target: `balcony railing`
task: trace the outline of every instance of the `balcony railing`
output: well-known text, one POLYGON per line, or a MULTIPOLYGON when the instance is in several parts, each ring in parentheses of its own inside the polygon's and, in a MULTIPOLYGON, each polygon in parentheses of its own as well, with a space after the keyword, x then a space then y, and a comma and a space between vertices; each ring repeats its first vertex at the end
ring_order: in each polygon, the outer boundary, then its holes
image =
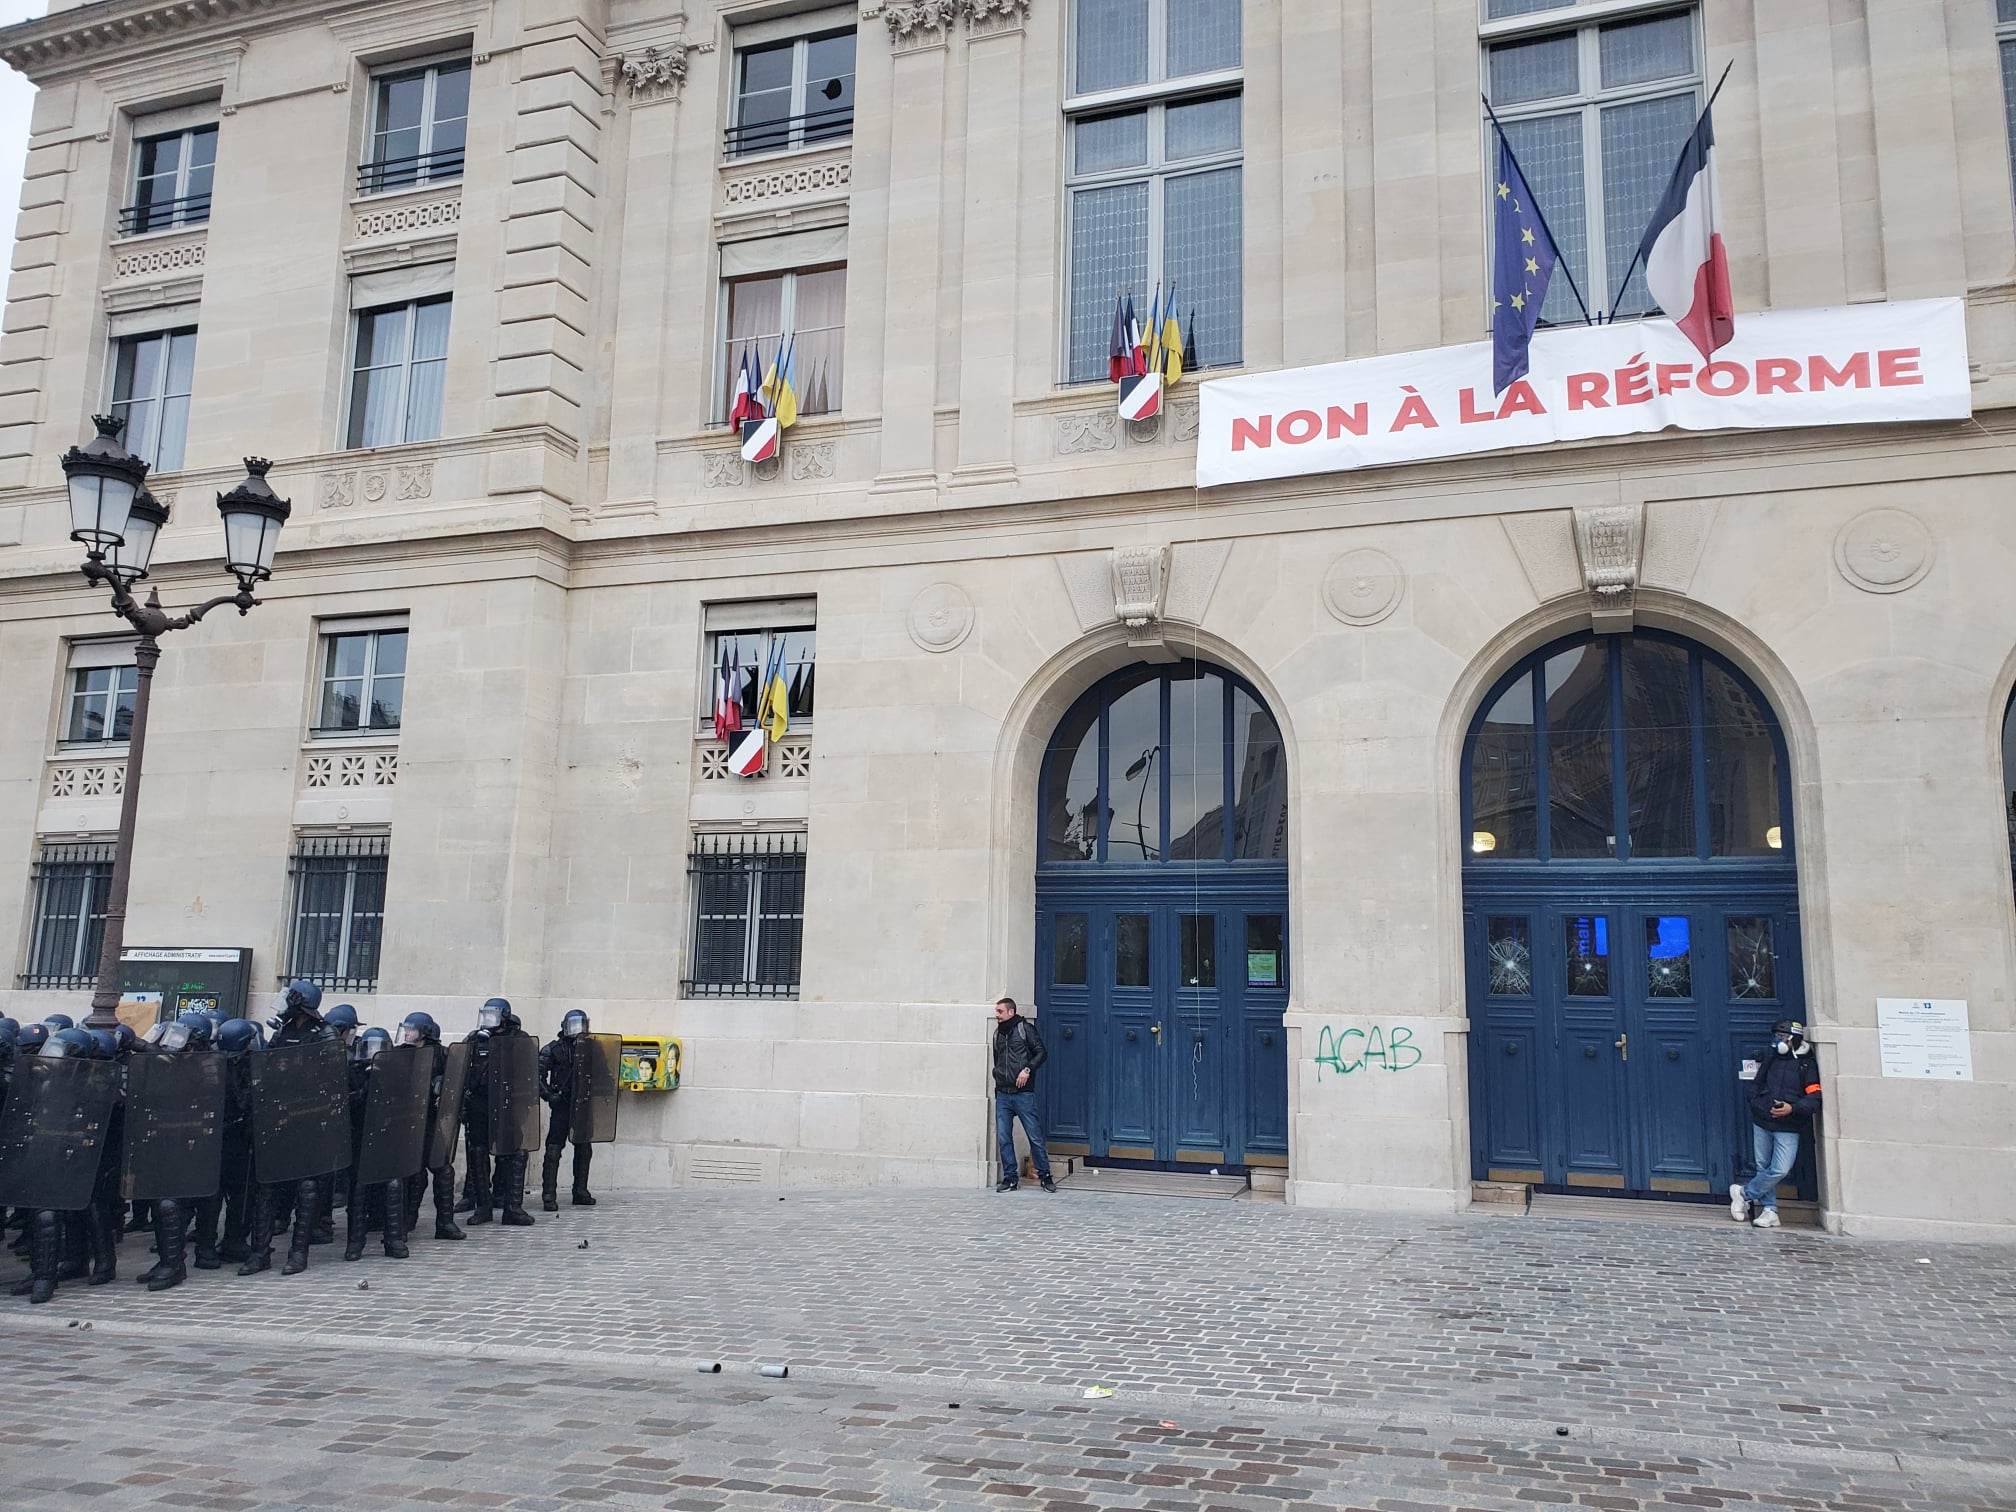
POLYGON ((463 172, 464 149, 457 147, 363 164, 358 169, 358 191, 368 193, 416 187, 460 178, 463 172))
POLYGON ((211 193, 205 192, 174 200, 158 201, 124 207, 120 212, 120 230, 122 234, 135 234, 207 223, 211 206, 211 193))
POLYGON ((843 139, 851 135, 854 111, 851 103, 797 116, 749 123, 728 127, 724 133, 725 156, 732 158, 763 152, 778 151, 843 139))

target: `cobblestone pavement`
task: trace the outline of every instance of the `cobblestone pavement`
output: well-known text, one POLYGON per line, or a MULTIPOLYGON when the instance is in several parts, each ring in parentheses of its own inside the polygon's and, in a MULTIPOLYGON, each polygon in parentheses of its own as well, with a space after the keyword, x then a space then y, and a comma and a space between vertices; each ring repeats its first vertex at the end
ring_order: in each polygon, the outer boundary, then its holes
MULTIPOLYGON (((415 1240, 413 1259, 344 1265, 324 1246, 305 1276, 202 1274, 169 1295, 70 1283, 43 1309, 0 1298, 0 1345, 9 1387, 0 1439, 0 1506, 373 1506, 460 1500, 462 1505, 790 1505, 983 1506, 1513 1508, 1560 1502, 1622 1512, 1641 1506, 2016 1507, 2016 1281, 2000 1248, 1866 1243, 1784 1231, 1534 1218, 1402 1218, 1073 1192, 1060 1193, 702 1193, 609 1198, 520 1231, 488 1228, 461 1245, 415 1240), (109 1392, 117 1426, 81 1431, 80 1409, 109 1392), (788 1360, 789 1381, 760 1380, 756 1365, 788 1360)), ((128 1275, 146 1262, 135 1235, 121 1253, 128 1275)))

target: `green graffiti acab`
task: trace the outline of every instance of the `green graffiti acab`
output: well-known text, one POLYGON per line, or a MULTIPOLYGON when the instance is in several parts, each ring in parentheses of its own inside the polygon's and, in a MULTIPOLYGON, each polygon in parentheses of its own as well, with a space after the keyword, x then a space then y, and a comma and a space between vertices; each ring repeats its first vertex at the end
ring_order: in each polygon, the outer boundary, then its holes
POLYGON ((1411 1029, 1403 1025, 1384 1030, 1376 1025, 1367 1030, 1353 1027, 1340 1030, 1327 1026, 1321 1028, 1315 1060, 1321 1074, 1322 1067, 1345 1076, 1360 1069, 1382 1069, 1388 1072, 1396 1072, 1412 1068, 1422 1060, 1422 1051, 1413 1041, 1411 1029))

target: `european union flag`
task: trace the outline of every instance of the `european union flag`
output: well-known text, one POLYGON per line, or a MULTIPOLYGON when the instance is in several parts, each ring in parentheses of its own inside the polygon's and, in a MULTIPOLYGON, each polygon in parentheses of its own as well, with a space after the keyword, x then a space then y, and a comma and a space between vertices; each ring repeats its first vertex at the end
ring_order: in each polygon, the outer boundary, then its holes
POLYGON ((1530 345, 1559 255, 1519 168, 1502 128, 1493 122, 1498 135, 1498 169, 1492 188, 1494 259, 1492 319, 1494 355, 1494 392, 1500 393, 1528 372, 1530 345))

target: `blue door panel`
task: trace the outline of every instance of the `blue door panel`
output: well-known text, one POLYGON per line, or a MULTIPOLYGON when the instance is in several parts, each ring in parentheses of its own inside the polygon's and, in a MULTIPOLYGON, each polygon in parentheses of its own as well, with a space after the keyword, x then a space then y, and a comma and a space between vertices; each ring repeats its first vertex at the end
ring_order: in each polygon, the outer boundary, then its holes
POLYGON ((1245 1154, 1288 1155, 1287 1100, 1287 1061, 1285 1051, 1285 1031, 1278 1015, 1255 1015, 1248 1013, 1245 1026, 1244 1078, 1246 1089, 1245 1154))
POLYGON ((1485 1086, 1485 1174, 1479 1179, 1513 1179, 1489 1177, 1489 1171, 1535 1171, 1542 1166, 1540 1074, 1542 1063, 1536 1026, 1530 1025, 1489 1025, 1478 1038, 1481 1065, 1472 1067, 1485 1086))
POLYGON ((1048 1140, 1080 1144, 1089 1144, 1090 1090, 1089 1018, 1084 1004, 1061 1005, 1054 1003, 1042 1008, 1040 1029, 1048 1055, 1038 1085, 1045 1098, 1045 1130, 1048 1140))

